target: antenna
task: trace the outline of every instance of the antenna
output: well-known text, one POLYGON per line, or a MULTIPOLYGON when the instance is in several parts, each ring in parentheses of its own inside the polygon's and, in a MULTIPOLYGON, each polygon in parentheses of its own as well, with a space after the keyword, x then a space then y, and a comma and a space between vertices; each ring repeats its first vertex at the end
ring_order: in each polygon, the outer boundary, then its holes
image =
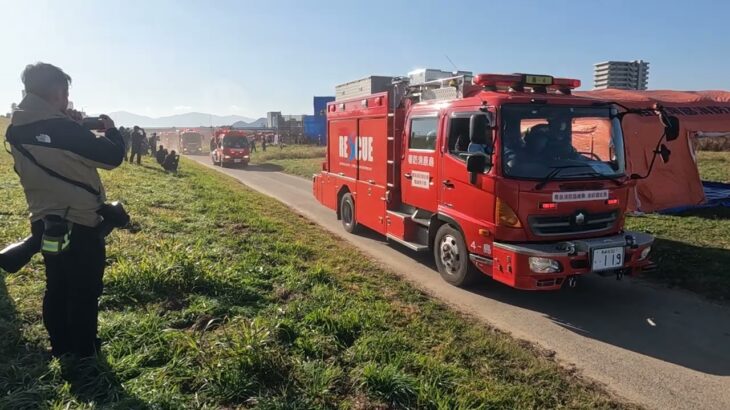
POLYGON ((449 57, 449 56, 445 54, 445 58, 449 61, 454 68, 454 70, 457 74, 459 71, 457 67, 454 63, 449 57))

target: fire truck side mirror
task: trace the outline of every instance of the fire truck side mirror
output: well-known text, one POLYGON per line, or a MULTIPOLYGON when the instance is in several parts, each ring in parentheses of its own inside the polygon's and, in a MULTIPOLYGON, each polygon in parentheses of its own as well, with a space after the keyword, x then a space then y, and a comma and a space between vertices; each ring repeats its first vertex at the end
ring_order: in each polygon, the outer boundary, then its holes
POLYGON ((470 154, 466 159, 467 170, 470 175, 470 183, 475 184, 477 179, 477 175, 486 172, 487 167, 491 165, 491 158, 485 154, 482 153, 470 154))
POLYGON ((668 116, 662 113, 660 116, 661 121, 664 126, 666 141, 670 142, 677 139, 679 136, 680 128, 680 124, 679 119, 675 116, 668 116))

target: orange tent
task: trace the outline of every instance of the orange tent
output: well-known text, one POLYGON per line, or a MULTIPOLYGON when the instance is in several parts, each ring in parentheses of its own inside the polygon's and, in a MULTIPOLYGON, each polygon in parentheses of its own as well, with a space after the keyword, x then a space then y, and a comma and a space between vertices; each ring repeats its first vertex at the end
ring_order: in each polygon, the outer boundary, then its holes
MULTIPOLYGON (((724 134, 730 133, 730 92, 720 91, 633 91, 613 89, 574 93, 581 96, 616 102, 631 108, 651 108, 658 103, 665 107, 668 113, 680 119, 680 135, 678 139, 666 144, 672 152, 669 162, 665 164, 658 158, 650 176, 646 179, 638 181, 628 208, 633 211, 651 212, 675 207, 701 204, 705 201, 705 197, 697 166, 693 143, 695 138, 719 133, 724 134)), ((624 116, 623 126, 627 156, 627 172, 645 175, 651 162, 656 144, 664 129, 655 115, 647 116, 631 114, 624 116)))

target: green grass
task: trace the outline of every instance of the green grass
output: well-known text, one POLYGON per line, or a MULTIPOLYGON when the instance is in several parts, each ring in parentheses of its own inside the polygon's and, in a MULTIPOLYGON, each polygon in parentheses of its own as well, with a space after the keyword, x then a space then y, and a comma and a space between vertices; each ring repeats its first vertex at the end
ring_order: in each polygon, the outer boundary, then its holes
MULTIPOLYGON (((145 157, 147 168, 129 165, 103 174, 109 197, 124 200, 134 219, 134 230, 114 232, 109 238, 105 288, 101 303, 100 326, 105 361, 89 368, 75 368, 46 357, 47 341, 39 313, 45 278, 39 256, 17 274, 0 275, 0 408, 143 408, 166 409, 191 408, 219 409, 248 408, 615 408, 627 406, 563 369, 542 352, 452 310, 407 285, 340 240, 275 201, 247 189, 231 179, 185 160, 178 176, 163 174, 145 157), (82 371, 96 376, 83 379, 82 371)), ((23 238, 28 229, 24 200, 8 155, 0 153, 0 172, 3 200, 0 204, 0 244, 23 238)))
POLYGON ((700 171, 701 178, 704 180, 715 181, 730 183, 730 152, 718 152, 700 151, 698 154, 698 167, 700 171))
POLYGON ((0 117, 0 138, 4 138, 6 130, 9 124, 9 119, 5 117, 0 117))
POLYGON ((258 151, 252 154, 252 164, 265 164, 277 167, 283 172, 307 178, 311 178, 313 174, 317 173, 322 169, 321 165, 325 158, 326 148, 322 147, 307 145, 292 145, 281 148, 274 146, 267 147, 267 152, 261 151, 260 144, 257 144, 258 151))
POLYGON ((644 278, 665 283, 672 287, 680 287, 694 291, 714 299, 730 301, 730 227, 730 212, 726 209, 713 209, 688 212, 682 216, 652 214, 640 217, 627 217, 627 229, 649 232, 656 237, 651 259, 658 264, 658 269, 643 276, 644 278))

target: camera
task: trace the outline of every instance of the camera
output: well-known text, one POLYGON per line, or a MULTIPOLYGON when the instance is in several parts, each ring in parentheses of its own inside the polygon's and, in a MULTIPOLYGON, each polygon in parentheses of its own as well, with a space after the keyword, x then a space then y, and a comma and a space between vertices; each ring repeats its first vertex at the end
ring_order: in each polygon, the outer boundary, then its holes
POLYGON ((96 212, 101 216, 103 220, 100 227, 101 232, 104 237, 109 235, 115 228, 124 228, 128 226, 130 222, 130 216, 126 211, 122 203, 118 201, 115 201, 111 203, 106 203, 96 212))
POLYGON ((106 129, 104 122, 102 121, 100 117, 86 117, 82 119, 82 126, 88 130, 97 131, 102 131, 106 129))
MULTIPOLYGON (((48 224, 43 220, 37 220, 31 224, 31 235, 19 242, 10 245, 0 251, 0 269, 12 273, 17 272, 31 260, 32 256, 41 251, 44 235, 48 236, 47 228, 55 229, 56 224, 48 224)), ((129 225, 130 221, 130 217, 124 208, 121 202, 115 201, 115 202, 103 204, 97 212, 103 219, 99 227, 99 231, 102 237, 108 236, 115 228, 123 228, 129 225)))
POLYGON ((44 229, 44 224, 42 220, 38 220, 31 224, 31 235, 19 242, 10 245, 0 251, 0 269, 10 273, 14 273, 18 271, 29 262, 33 255, 39 252, 41 248, 42 237, 44 229))

